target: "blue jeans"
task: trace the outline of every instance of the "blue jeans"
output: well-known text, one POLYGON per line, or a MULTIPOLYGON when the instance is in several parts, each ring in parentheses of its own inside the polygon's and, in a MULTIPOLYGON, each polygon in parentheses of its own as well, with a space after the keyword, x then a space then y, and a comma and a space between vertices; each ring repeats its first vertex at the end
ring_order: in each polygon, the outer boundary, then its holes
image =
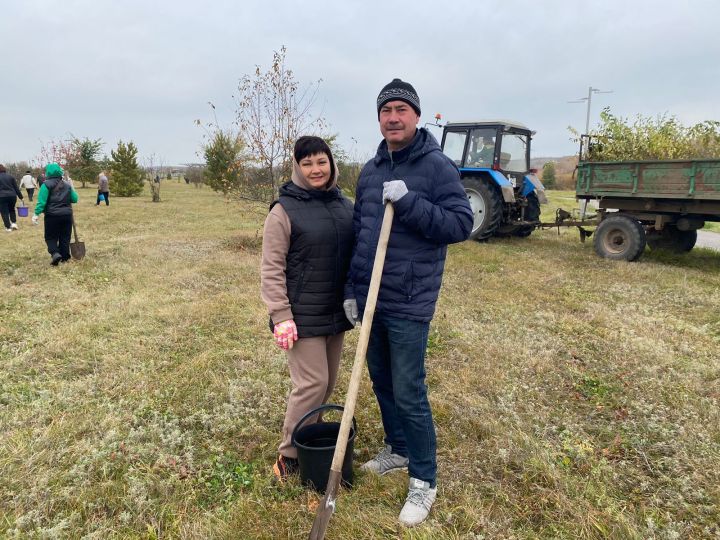
POLYGON ((392 447, 392 452, 409 458, 409 476, 429 482, 432 488, 436 483, 436 438, 431 409, 427 396, 426 375, 424 363, 430 323, 425 323, 396 318, 377 311, 374 316, 367 352, 367 363, 375 394, 379 404, 385 435, 385 443, 392 447))

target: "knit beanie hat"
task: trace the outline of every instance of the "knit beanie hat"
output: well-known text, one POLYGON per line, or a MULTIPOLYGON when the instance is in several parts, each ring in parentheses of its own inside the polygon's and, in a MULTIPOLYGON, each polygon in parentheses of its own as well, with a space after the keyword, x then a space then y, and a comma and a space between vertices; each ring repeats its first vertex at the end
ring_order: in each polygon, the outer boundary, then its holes
POLYGON ((377 107, 378 115, 383 105, 391 101, 399 100, 408 103, 414 110, 418 116, 421 114, 420 103, 418 95, 412 85, 396 77, 382 89, 377 98, 377 107))
POLYGON ((46 166, 45 173, 47 178, 58 177, 63 177, 63 169, 56 163, 51 163, 46 166))

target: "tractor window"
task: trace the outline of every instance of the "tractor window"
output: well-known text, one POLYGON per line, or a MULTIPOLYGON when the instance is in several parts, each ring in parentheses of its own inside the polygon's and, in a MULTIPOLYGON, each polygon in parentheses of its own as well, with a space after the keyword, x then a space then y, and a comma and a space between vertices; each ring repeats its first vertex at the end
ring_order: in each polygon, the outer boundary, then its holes
POLYGON ((500 158, 500 168, 504 170, 520 172, 524 172, 528 170, 527 155, 527 136, 515 133, 505 132, 502 138, 500 158))
POLYGON ((461 166, 466 137, 468 133, 464 131, 460 132, 446 131, 443 149, 443 151, 448 157, 454 161, 457 166, 461 166))
POLYGON ((496 128, 472 129, 468 155, 466 161, 466 166, 471 167, 488 168, 492 167, 495 153, 495 146, 496 128))

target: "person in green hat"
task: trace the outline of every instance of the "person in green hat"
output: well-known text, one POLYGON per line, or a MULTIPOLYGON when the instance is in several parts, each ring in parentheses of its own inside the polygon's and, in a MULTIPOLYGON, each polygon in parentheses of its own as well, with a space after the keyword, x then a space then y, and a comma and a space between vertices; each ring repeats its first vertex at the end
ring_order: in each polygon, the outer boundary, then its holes
POLYGON ((69 249, 72 230, 72 203, 78 203, 78 193, 72 188, 70 184, 63 180, 63 169, 56 163, 49 163, 45 170, 46 179, 40 189, 32 220, 33 224, 38 224, 39 215, 45 213, 44 223, 45 227, 44 236, 51 259, 51 265, 55 266, 70 259, 70 253, 69 249))

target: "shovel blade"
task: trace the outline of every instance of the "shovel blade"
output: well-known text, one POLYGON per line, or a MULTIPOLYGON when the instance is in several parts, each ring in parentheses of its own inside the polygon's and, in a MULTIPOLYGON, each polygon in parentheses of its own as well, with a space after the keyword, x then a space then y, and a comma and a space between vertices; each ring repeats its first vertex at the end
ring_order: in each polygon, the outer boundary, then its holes
POLYGON ((70 252, 73 259, 80 260, 84 258, 86 251, 84 242, 74 242, 70 244, 70 252))
POLYGON ((341 472, 335 471, 331 469, 329 475, 328 482, 325 495, 319 504, 314 522, 309 536, 309 540, 323 540, 331 517, 335 509, 335 503, 342 476, 341 472))

